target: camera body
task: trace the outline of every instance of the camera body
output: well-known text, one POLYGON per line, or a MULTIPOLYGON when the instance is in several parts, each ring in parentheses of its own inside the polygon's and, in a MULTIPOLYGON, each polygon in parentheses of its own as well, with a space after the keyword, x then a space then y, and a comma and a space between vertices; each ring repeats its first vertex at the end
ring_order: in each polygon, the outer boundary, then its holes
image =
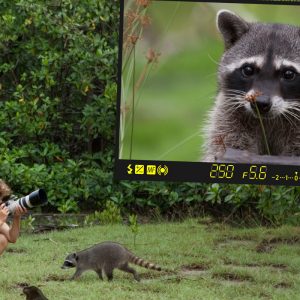
POLYGON ((6 205, 8 209, 10 214, 14 213, 18 205, 22 207, 23 208, 29 209, 37 206, 41 206, 47 203, 48 201, 46 193, 44 189, 39 189, 25 196, 18 199, 15 199, 15 197, 9 199, 6 203, 6 205))

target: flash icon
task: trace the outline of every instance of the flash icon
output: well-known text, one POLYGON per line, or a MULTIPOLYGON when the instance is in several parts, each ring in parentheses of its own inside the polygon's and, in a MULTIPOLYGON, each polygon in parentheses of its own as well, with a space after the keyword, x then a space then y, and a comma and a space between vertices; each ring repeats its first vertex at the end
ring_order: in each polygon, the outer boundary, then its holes
POLYGON ((132 169, 131 165, 130 163, 127 167, 127 172, 128 174, 132 174, 133 172, 133 167, 132 169))

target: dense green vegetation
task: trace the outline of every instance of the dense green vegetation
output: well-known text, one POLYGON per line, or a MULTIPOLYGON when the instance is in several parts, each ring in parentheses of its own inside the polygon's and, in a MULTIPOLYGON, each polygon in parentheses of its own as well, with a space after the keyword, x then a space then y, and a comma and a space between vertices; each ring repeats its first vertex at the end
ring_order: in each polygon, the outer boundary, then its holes
POLYGON ((78 201, 102 199, 101 194, 112 169, 112 157, 115 129, 118 23, 118 1, 1 1, 0 12, 1 37, 0 52, 0 148, 0 174, 12 187, 15 192, 25 194, 42 185, 47 191, 51 205, 63 211, 78 211, 78 201))

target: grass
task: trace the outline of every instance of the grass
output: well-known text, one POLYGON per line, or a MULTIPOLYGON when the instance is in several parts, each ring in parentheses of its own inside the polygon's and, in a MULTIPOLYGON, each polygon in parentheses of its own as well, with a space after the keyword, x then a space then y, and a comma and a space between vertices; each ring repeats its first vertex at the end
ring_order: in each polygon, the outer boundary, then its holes
POLYGON ((275 229, 260 227, 247 229, 243 228, 233 228, 222 224, 206 222, 200 219, 186 221, 182 223, 167 223, 140 225, 140 231, 137 237, 136 247, 133 246, 133 236, 128 227, 123 225, 100 226, 34 235, 23 235, 0 259, 1 278, 0 283, 0 300, 23 299, 20 286, 25 283, 39 286, 50 299, 99 299, 100 295, 104 299, 295 299, 300 299, 300 281, 299 277, 300 263, 299 249, 300 231, 297 227, 286 226, 275 229), (158 272, 136 267, 142 278, 140 283, 134 281, 131 275, 115 270, 114 282, 100 281, 95 272, 86 272, 78 281, 68 281, 74 270, 61 270, 60 268, 67 253, 82 249, 105 240, 119 241, 139 256, 156 263, 172 272, 158 272))

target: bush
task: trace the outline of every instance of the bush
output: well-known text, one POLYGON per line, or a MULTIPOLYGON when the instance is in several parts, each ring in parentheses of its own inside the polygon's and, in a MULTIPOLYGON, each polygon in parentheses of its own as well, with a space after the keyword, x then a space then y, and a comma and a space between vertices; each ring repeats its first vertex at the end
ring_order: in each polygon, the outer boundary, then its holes
POLYGON ((76 212, 82 209, 91 211, 104 209, 107 200, 111 200, 119 208, 138 213, 152 212, 169 216, 180 216, 185 213, 198 213, 203 210, 222 215, 239 214, 243 217, 247 213, 251 218, 252 214, 275 224, 286 222, 298 223, 299 205, 299 188, 226 185, 217 184, 128 182, 114 183, 112 178, 113 162, 113 150, 115 143, 117 57, 119 1, 65 0, 57 1, 26 0, 0 1, 0 110, 0 174, 12 187, 17 194, 27 194, 38 187, 45 187, 50 203, 45 209, 63 212, 76 212))
POLYGON ((106 180, 106 172, 112 172, 112 150, 115 132, 118 23, 119 5, 117 0, 109 1, 66 1, 31 1, 1 1, 0 35, 1 39, 0 52, 0 163, 1 176, 9 182, 16 193, 25 194, 37 187, 44 186, 48 193, 50 204, 62 211, 78 211, 77 201, 90 199, 95 201, 99 200, 100 189, 95 187, 95 182, 101 183, 101 175, 106 180))

